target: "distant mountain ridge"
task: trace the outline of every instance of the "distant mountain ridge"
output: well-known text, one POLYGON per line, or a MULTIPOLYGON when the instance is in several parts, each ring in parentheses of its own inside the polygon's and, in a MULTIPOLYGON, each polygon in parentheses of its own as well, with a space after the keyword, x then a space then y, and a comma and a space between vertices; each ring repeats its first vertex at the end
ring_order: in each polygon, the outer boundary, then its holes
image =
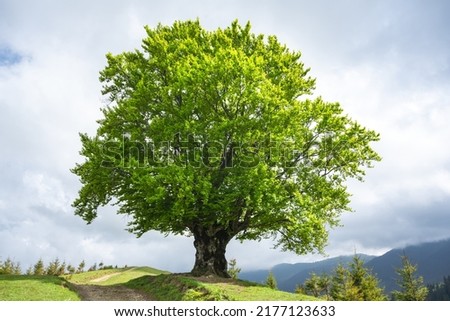
MULTIPOLYGON (((382 255, 377 257, 363 254, 356 254, 361 257, 365 264, 378 277, 387 294, 396 289, 397 289, 396 281, 398 277, 396 273, 396 269, 401 267, 401 256, 406 255, 412 263, 418 265, 418 275, 423 276, 425 284, 442 282, 444 276, 450 275, 450 239, 441 241, 424 243, 410 246, 400 249, 393 249, 382 255)), ((264 283, 270 271, 272 271, 278 283, 279 289, 286 291, 293 292, 298 284, 303 284, 313 271, 315 274, 330 273, 340 264, 345 265, 352 261, 353 255, 348 255, 331 258, 316 262, 310 263, 300 263, 290 264, 284 263, 276 265, 273 268, 253 271, 244 271, 239 274, 239 278, 260 283, 264 283)))
MULTIPOLYGON (((297 263, 293 264, 283 263, 275 266, 269 270, 246 271, 239 273, 239 278, 242 279, 260 283, 264 283, 270 271, 273 273, 277 281, 279 289, 284 291, 293 292, 298 284, 302 284, 313 272, 317 274, 327 273, 331 273, 339 264, 346 265, 352 261, 354 255, 348 256, 341 256, 310 263, 297 263)), ((363 254, 356 254, 359 256, 366 262, 367 262, 376 257, 363 254)))
POLYGON ((443 277, 450 275, 450 239, 436 242, 424 243, 416 245, 408 246, 402 249, 394 249, 381 256, 375 258, 366 264, 372 271, 376 273, 378 278, 381 280, 386 292, 398 289, 396 282, 398 278, 395 270, 401 266, 401 256, 406 255, 413 264, 418 266, 417 274, 423 277, 425 284, 437 283, 443 281, 443 277))

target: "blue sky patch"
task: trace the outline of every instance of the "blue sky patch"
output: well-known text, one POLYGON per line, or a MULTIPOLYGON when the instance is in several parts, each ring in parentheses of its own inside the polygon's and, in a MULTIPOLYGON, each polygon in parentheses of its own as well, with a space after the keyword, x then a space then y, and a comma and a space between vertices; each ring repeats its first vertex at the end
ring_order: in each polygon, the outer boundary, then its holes
POLYGON ((4 66, 17 64, 18 63, 22 60, 22 56, 10 49, 11 48, 0 47, 0 66, 4 66))

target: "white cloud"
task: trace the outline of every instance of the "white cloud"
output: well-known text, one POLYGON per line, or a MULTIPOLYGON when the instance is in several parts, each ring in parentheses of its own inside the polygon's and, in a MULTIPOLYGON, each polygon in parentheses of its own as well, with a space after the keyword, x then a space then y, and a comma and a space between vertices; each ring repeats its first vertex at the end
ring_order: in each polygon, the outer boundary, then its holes
POLYGON ((47 176, 41 173, 25 172, 23 176, 23 182, 26 192, 30 200, 30 205, 39 206, 43 206, 52 211, 57 212, 69 212, 70 206, 70 201, 64 190, 62 184, 56 179, 47 176))

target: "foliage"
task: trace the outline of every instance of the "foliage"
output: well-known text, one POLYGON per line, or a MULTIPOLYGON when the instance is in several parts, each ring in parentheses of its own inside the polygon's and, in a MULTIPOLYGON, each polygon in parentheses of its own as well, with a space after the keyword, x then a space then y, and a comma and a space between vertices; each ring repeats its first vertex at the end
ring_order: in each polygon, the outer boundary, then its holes
POLYGON ((53 275, 57 276, 64 275, 66 272, 66 264, 65 262, 61 263, 60 262, 58 258, 56 258, 56 259, 50 262, 46 270, 45 274, 48 275, 53 275))
POLYGON ((443 282, 435 284, 431 284, 427 286, 428 290, 428 293, 427 300, 432 301, 450 301, 450 275, 443 278, 443 282))
POLYGON ((60 276, 66 274, 66 263, 64 262, 58 267, 57 271, 57 275, 60 276))
POLYGON ((107 66, 100 74, 104 93, 109 99, 95 136, 81 135, 83 162, 71 170, 80 178, 82 186, 74 203, 75 213, 90 223, 96 218, 98 208, 112 202, 118 206, 118 213, 130 216, 129 231, 139 236, 150 230, 194 236, 197 253, 193 272, 226 274, 225 248, 231 239, 248 240, 275 237, 280 248, 301 254, 323 250, 328 236, 328 228, 338 226, 340 213, 349 210, 349 196, 345 183, 348 178, 363 179, 364 169, 381 159, 369 144, 379 139, 378 134, 363 127, 346 115, 338 103, 327 103, 320 98, 304 99, 312 93, 315 83, 300 60, 301 54, 290 50, 274 37, 252 34, 250 24, 241 27, 236 20, 229 28, 210 31, 203 29, 198 21, 186 21, 167 26, 159 25, 153 29, 147 27, 141 50, 107 55, 107 66))
MULTIPOLYGON (((31 266, 25 271, 26 275, 50 275, 59 276, 67 274, 65 273, 71 274, 80 273, 84 272, 85 263, 84 260, 79 264, 77 268, 70 264, 66 264, 66 262, 62 262, 57 258, 52 261, 46 267, 44 262, 41 258, 33 265, 35 266, 31 266)), ((5 263, 13 268, 14 274, 21 274, 20 269, 20 263, 15 263, 8 259, 5 263)), ((97 270, 97 264, 95 263, 89 270, 97 270)), ((112 268, 112 266, 105 266, 102 262, 101 268, 112 268)), ((2 270, 2 265, 0 261, 0 273, 2 270)))
POLYGON ((96 271, 97 269, 97 265, 95 262, 95 264, 90 267, 89 267, 88 271, 96 271))
POLYGON ((317 275, 313 272, 310 276, 310 278, 305 281, 303 286, 298 288, 296 291, 311 295, 319 298, 323 297, 327 300, 331 299, 330 293, 331 285, 331 277, 324 273, 321 275, 317 275))
POLYGON ((46 270, 45 274, 48 275, 57 275, 57 272, 59 268, 60 264, 59 260, 57 257, 54 261, 50 262, 46 270))
POLYGON ((265 283, 269 288, 273 289, 277 289, 277 282, 275 277, 272 271, 270 271, 267 278, 265 283))
POLYGON ((328 300, 343 301, 379 301, 386 300, 383 290, 379 285, 379 281, 368 269, 364 267, 364 263, 362 259, 355 255, 348 268, 338 265, 331 276, 323 274, 319 276, 313 273, 298 290, 310 295, 317 297, 323 297, 328 300))
POLYGON ((44 263, 42 259, 39 259, 37 263, 34 266, 33 274, 36 275, 44 275, 45 273, 45 268, 44 263))
POLYGON ((79 301, 78 295, 67 288, 66 282, 58 277, 54 276, 6 275, 0 275, 0 301, 79 301))
POLYGON ((21 274, 21 270, 20 263, 16 262, 15 262, 9 258, 7 258, 5 262, 0 261, 0 275, 4 274, 9 275, 19 275, 21 274))
POLYGON ((74 274, 76 272, 76 268, 70 264, 67 266, 67 272, 70 274, 74 274))
POLYGON ((44 261, 40 258, 33 267, 29 267, 26 272, 27 275, 50 275, 59 276, 64 275, 67 273, 71 274, 84 272, 83 271, 85 263, 82 261, 77 269, 70 264, 66 264, 66 262, 62 262, 57 258, 50 262, 46 268, 44 261))
POLYGON ((396 271, 400 278, 397 283, 400 287, 401 291, 393 291, 392 296, 393 300, 400 301, 423 301, 427 298, 428 291, 427 287, 423 283, 423 277, 415 275, 417 270, 417 265, 413 265, 409 260, 407 256, 403 255, 402 258, 402 268, 397 269, 396 271))
POLYGON ((332 277, 332 286, 331 284, 330 294, 333 300, 340 301, 350 301, 356 291, 352 284, 352 281, 348 269, 341 265, 338 265, 336 268, 332 277))
POLYGON ((85 262, 83 259, 83 262, 82 260, 78 266, 76 273, 83 273, 84 271, 85 266, 85 262))
POLYGON ((351 281, 352 289, 354 289, 355 295, 349 295, 353 298, 350 300, 375 301, 379 301, 386 300, 383 289, 379 285, 379 280, 368 269, 364 267, 364 261, 355 255, 353 261, 350 265, 349 273, 351 281))
POLYGON ((241 271, 241 268, 239 268, 237 267, 237 263, 236 259, 231 259, 228 264, 229 264, 228 273, 232 279, 238 279, 238 275, 241 271))

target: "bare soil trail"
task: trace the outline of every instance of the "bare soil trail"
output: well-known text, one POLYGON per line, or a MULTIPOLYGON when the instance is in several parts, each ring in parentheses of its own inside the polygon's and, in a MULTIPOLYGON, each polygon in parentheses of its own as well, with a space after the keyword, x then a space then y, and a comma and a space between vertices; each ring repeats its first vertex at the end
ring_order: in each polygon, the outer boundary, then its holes
POLYGON ((118 273, 114 273, 103 276, 98 278, 91 281, 89 282, 94 283, 98 283, 106 281, 112 277, 118 275, 122 273, 120 272, 116 272, 118 273))
POLYGON ((128 288, 124 286, 108 286, 76 284, 71 284, 70 287, 73 290, 79 295, 82 301, 150 301, 155 300, 147 294, 137 290, 128 288))
MULTIPOLYGON (((69 287, 78 294, 82 301, 153 301, 155 298, 151 298, 149 294, 133 289, 120 285, 104 285, 82 284, 76 284, 70 283, 69 287)), ((103 282, 109 279, 114 276, 121 274, 120 272, 103 276, 93 280, 89 282, 94 283, 98 283, 103 282)), ((133 270, 133 268, 129 270, 127 271, 133 270)))

